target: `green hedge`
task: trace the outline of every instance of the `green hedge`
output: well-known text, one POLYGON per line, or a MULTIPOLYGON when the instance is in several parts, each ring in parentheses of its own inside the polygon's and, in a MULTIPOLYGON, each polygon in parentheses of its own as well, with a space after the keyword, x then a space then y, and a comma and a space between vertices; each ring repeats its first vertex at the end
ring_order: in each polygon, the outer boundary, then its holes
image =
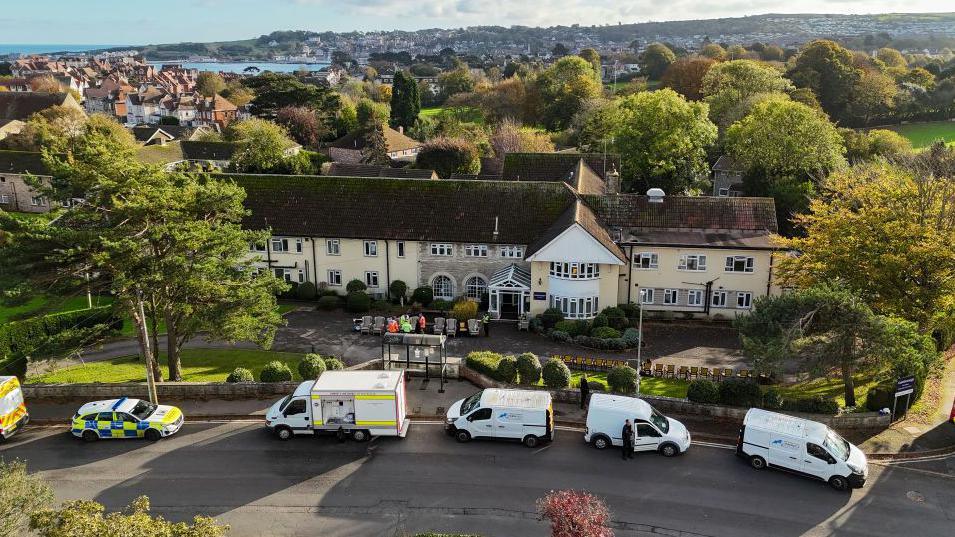
POLYGON ((229 383, 254 382, 254 378, 253 374, 249 369, 238 367, 233 370, 226 378, 226 382, 229 383))
POLYGON ((555 358, 550 358, 544 365, 542 369, 542 377, 545 385, 550 388, 555 389, 562 389, 570 386, 571 372, 565 363, 559 359, 555 358))
POLYGON ((498 363, 496 369, 496 379, 500 381, 513 384, 517 381, 518 372, 516 359, 512 356, 504 356, 498 363))
POLYGON ((520 354, 517 358, 517 366, 519 378, 519 382, 524 385, 529 385, 536 384, 541 378, 542 367, 538 358, 535 354, 528 352, 520 354))
POLYGON ((466 365, 471 369, 494 379, 497 379, 497 367, 502 358, 500 354, 488 351, 476 351, 468 354, 465 361, 466 365))
POLYGON ((719 389, 717 384, 711 380, 703 379, 699 379, 691 382, 688 388, 687 395, 687 399, 696 403, 711 404, 715 404, 719 403, 719 389))
POLYGON ((607 380, 608 384, 613 391, 626 394, 636 393, 638 374, 636 370, 628 365, 623 365, 612 368, 607 375, 607 380))
POLYGON ((718 387, 720 403, 726 405, 746 407, 758 407, 762 402, 762 393, 758 385, 754 382, 743 379, 727 379, 720 383, 718 387))

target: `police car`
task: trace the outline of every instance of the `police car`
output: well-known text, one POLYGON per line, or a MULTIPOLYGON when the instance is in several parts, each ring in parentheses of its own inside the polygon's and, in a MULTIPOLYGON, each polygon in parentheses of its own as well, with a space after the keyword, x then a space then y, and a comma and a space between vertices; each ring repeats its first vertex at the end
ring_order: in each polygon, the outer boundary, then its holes
POLYGON ((123 397, 125 398, 91 402, 82 406, 73 418, 71 434, 88 442, 100 439, 119 438, 145 438, 151 441, 155 441, 178 432, 185 420, 180 408, 164 405, 156 405, 148 401, 123 397))

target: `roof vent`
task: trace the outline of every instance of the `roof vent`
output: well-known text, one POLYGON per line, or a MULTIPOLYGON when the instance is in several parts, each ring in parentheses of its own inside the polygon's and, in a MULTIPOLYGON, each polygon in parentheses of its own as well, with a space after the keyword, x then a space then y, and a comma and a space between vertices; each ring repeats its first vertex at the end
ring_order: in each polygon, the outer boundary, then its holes
POLYGON ((665 197, 665 193, 662 189, 658 188, 652 188, 647 191, 648 201, 651 203, 663 203, 663 198, 665 197))

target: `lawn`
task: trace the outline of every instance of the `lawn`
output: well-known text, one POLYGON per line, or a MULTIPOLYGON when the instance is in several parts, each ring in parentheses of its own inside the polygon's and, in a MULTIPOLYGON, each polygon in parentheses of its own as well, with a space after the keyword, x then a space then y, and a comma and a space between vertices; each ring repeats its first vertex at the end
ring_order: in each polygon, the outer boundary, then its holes
MULTIPOLYGON (((844 387, 841 378, 820 378, 792 384, 767 386, 777 389, 784 398, 809 398, 818 396, 834 398, 841 408, 845 407, 844 387)), ((860 375, 854 376, 855 386, 854 391, 858 408, 864 407, 868 391, 878 383, 872 377, 860 375)))
POLYGON ((423 119, 430 118, 437 118, 438 115, 447 114, 454 116, 462 123, 474 123, 479 125, 483 125, 485 121, 483 114, 478 108, 470 107, 430 107, 426 108, 422 108, 419 113, 419 117, 423 119))
MULTIPOLYGON (((305 354, 245 349, 187 349, 182 351, 183 380, 195 382, 222 382, 231 371, 237 367, 249 368, 257 380, 264 365, 273 360, 279 360, 287 364, 293 372, 294 377, 298 380, 297 366, 305 354)), ((84 383, 99 382, 104 383, 145 382, 144 366, 137 356, 127 356, 114 359, 65 368, 28 379, 30 383, 84 383)), ((168 374, 167 368, 163 366, 164 375, 168 374)))
MULTIPOLYGON (((24 303, 16 305, 8 305, 0 304, 0 324, 24 319, 37 316, 86 309, 88 306, 87 297, 83 295, 67 297, 61 297, 45 295, 38 295, 24 303)), ((93 307, 106 305, 112 303, 112 297, 102 296, 93 296, 93 307)))
MULTIPOLYGON (((680 379, 676 379, 652 377, 641 377, 640 386, 640 395, 662 396, 680 398, 685 398, 687 393, 689 382, 680 379)), ((578 388, 580 380, 585 372, 577 370, 571 370, 571 388, 578 388)), ((607 373, 603 372, 586 372, 588 379, 602 381, 605 385, 607 382, 607 373)), ((539 380, 538 385, 543 386, 543 382, 539 380)))
POLYGON ((894 131, 909 139, 915 148, 923 148, 928 147, 937 140, 941 139, 947 143, 951 143, 955 142, 955 122, 947 121, 936 122, 914 123, 890 127, 888 128, 894 131))

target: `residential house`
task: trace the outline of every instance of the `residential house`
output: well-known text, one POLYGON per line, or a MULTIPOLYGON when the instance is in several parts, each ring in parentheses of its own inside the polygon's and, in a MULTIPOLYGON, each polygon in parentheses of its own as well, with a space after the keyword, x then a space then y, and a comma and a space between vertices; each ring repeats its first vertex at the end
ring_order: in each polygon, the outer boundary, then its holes
MULTIPOLYGON (((138 150, 137 154, 139 159, 144 162, 161 165, 165 169, 169 171, 184 168, 188 169, 221 170, 228 168, 236 148, 235 144, 231 142, 216 142, 177 140, 161 144, 145 145, 138 150)), ((165 126, 161 129, 165 132, 165 126)))
POLYGON ((743 177, 744 170, 739 166, 733 158, 728 155, 721 155, 713 166, 713 196, 726 197, 736 197, 742 195, 743 177))
POLYGON ((180 125, 189 126, 197 124, 198 110, 196 97, 192 95, 182 95, 178 97, 171 97, 164 100, 160 109, 160 113, 161 117, 171 117, 176 119, 180 125))
POLYGON ((236 106, 220 95, 217 94, 211 97, 200 97, 196 105, 196 109, 197 113, 195 123, 198 125, 210 126, 218 129, 222 129, 228 126, 232 122, 236 120, 238 109, 236 106))
POLYGON ((47 213, 55 206, 48 198, 37 192, 27 181, 28 176, 46 183, 52 179, 49 171, 43 162, 41 153, 35 152, 11 151, 0 151, 0 210, 33 213, 47 213))
POLYGON ((97 87, 86 88, 84 106, 88 114, 99 113, 109 115, 124 124, 127 120, 127 95, 135 90, 124 78, 114 77, 108 77, 97 87))
MULTIPOLYGON (((329 146, 329 156, 336 162, 357 164, 363 162, 367 140, 367 132, 362 129, 358 129, 338 139, 329 146)), ((390 159, 402 161, 413 162, 421 148, 422 143, 407 136, 403 133, 403 129, 395 130, 385 125, 383 128, 387 153, 390 159)))
POLYGON ((176 139, 176 136, 166 131, 164 126, 158 126, 140 125, 131 129, 133 136, 138 143, 145 146, 156 144, 161 145, 165 145, 166 143, 176 139))
POLYGON ((127 94, 126 99, 126 106, 127 112, 126 123, 131 125, 148 124, 154 124, 159 123, 162 113, 163 102, 170 97, 164 90, 154 86, 145 86, 136 92, 127 94))
POLYGON ((410 287, 431 285, 435 297, 448 300, 463 296, 480 301, 494 316, 512 318, 522 314, 539 314, 549 307, 559 308, 568 319, 590 319, 607 306, 642 300, 647 311, 696 317, 730 317, 750 310, 754 298, 778 291, 770 275, 774 248, 768 237, 777 230, 772 198, 714 198, 668 197, 654 191, 648 196, 600 192, 585 194, 563 180, 537 181, 412 180, 376 177, 231 176, 247 193, 245 204, 250 213, 243 224, 251 229, 270 229, 273 237, 264 244, 250 245, 250 255, 257 258, 255 266, 295 283, 309 281, 343 293, 349 280, 362 280, 373 295, 384 296, 393 280, 402 280, 410 287))
POLYGON ((32 91, 29 82, 26 78, 8 78, 4 79, 0 79, 0 88, 5 88, 1 91, 18 92, 25 92, 32 91))
POLYGON ((24 121, 8 119, 0 119, 0 141, 9 136, 20 133, 26 124, 24 121))

